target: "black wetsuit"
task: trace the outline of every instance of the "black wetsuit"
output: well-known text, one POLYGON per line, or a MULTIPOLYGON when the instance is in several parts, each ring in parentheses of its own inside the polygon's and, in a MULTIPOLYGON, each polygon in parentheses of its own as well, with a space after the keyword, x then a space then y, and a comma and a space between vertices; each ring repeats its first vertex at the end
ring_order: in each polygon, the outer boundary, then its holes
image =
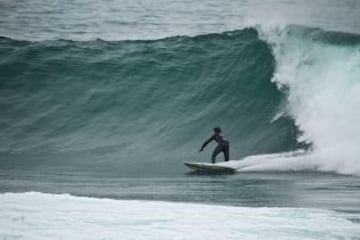
POLYGON ((205 141, 201 148, 201 149, 205 148, 205 146, 213 140, 215 140, 218 144, 218 145, 214 150, 211 157, 212 163, 215 163, 216 156, 221 152, 223 152, 225 160, 225 161, 229 161, 229 141, 223 134, 219 133, 215 133, 215 134, 205 141))

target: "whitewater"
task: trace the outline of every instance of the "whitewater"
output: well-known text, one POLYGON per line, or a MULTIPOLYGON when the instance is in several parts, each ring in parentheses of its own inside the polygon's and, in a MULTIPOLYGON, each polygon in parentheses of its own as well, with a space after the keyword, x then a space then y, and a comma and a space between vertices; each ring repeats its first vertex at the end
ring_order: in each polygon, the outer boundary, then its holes
POLYGON ((304 132, 300 137, 302 141, 313 142, 313 153, 300 161, 307 161, 314 165, 315 169, 326 171, 333 171, 348 174, 360 174, 360 169, 359 161, 360 153, 357 146, 360 141, 360 129, 357 124, 360 119, 360 108, 356 107, 360 105, 360 48, 359 44, 347 46, 346 40, 340 40, 339 45, 334 46, 331 41, 323 43, 318 43, 319 33, 315 31, 310 33, 310 40, 303 38, 302 33, 295 33, 294 36, 287 37, 289 30, 276 35, 270 35, 269 39, 274 45, 274 53, 277 60, 277 69, 272 80, 281 88, 287 88, 288 94, 288 104, 285 109, 295 120, 295 124, 304 132))
POLYGON ((0 195, 0 202, 3 207, 0 211, 0 238, 5 239, 62 239, 66 238, 81 239, 217 239, 221 238, 234 239, 358 239, 360 229, 357 224, 347 219, 355 217, 351 214, 339 213, 331 211, 312 209, 274 208, 253 208, 203 205, 186 203, 177 203, 142 201, 133 201, 76 197, 68 195, 56 195, 30 192, 21 194, 9 193, 0 195))

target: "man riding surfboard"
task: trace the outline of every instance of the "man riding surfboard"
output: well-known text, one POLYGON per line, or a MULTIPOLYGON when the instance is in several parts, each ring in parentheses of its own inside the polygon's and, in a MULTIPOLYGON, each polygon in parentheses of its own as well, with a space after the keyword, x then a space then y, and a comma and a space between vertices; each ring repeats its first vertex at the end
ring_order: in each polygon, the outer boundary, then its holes
POLYGON ((214 133, 208 140, 206 140, 200 149, 199 152, 202 152, 208 143, 209 143, 214 140, 218 143, 211 156, 212 163, 215 163, 216 159, 216 156, 221 152, 223 152, 225 161, 229 161, 229 146, 230 148, 229 140, 223 135, 220 127, 216 127, 213 129, 214 133))

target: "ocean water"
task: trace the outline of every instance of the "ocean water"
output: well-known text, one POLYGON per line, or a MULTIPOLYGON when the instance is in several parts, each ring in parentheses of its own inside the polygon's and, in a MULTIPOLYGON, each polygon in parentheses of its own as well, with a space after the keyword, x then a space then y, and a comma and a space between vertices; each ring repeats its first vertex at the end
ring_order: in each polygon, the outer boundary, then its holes
POLYGON ((360 87, 360 0, 279 1, 161 1, 119 1, 55 1, 35 0, 31 1, 0 1, 0 203, 0 239, 227 239, 360 239, 360 87), (184 167, 183 161, 208 161, 214 144, 208 146, 205 152, 197 153, 202 142, 209 137, 214 126, 221 126, 231 142, 231 159, 235 160, 236 174, 194 174, 184 167))

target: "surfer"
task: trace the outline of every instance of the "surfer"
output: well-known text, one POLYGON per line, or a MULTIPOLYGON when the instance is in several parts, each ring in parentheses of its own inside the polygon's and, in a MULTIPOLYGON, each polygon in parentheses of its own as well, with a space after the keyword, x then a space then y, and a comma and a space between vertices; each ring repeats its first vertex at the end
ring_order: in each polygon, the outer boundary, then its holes
POLYGON ((211 157, 212 163, 215 163, 216 157, 220 152, 223 152, 225 161, 229 161, 229 140, 223 135, 220 127, 216 127, 213 129, 214 133, 208 140, 206 140, 200 149, 199 152, 202 152, 208 143, 209 143, 213 140, 215 140, 218 144, 216 148, 214 150, 211 157))

